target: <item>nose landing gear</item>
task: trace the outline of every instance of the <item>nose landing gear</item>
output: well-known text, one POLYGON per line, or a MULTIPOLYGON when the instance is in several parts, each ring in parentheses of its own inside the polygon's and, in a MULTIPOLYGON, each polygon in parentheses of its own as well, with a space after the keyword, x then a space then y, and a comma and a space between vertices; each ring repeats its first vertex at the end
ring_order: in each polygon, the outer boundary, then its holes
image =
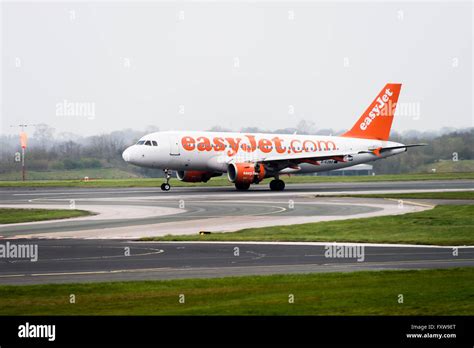
POLYGON ((169 191, 171 187, 169 183, 169 182, 171 175, 168 169, 164 169, 164 171, 166 179, 166 183, 163 183, 161 186, 161 190, 165 191, 169 191))

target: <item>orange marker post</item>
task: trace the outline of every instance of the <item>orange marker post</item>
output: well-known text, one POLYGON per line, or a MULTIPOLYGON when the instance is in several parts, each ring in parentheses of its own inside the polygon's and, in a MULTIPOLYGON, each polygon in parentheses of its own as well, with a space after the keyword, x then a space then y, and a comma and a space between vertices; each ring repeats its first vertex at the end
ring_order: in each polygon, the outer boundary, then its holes
POLYGON ((26 132, 22 131, 20 134, 20 142, 22 150, 22 180, 25 181, 26 179, 25 157, 25 150, 27 146, 27 136, 26 132))

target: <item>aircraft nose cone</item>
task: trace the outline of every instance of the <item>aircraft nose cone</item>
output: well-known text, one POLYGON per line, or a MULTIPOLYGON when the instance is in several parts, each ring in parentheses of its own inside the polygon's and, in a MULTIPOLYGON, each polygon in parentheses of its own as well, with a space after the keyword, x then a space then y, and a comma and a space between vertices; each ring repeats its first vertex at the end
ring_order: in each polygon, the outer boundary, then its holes
POLYGON ((122 154, 122 159, 123 157, 124 161, 129 162, 130 160, 131 149, 130 147, 124 150, 122 154))

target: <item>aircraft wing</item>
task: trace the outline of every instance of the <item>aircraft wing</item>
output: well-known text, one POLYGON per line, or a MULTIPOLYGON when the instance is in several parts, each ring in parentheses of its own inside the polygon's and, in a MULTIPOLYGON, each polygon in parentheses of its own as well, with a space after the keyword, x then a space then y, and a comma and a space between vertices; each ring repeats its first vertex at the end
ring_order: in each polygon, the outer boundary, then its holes
POLYGON ((334 160, 340 162, 346 162, 351 161, 352 155, 366 153, 370 153, 380 157, 383 152, 391 150, 421 146, 424 146, 428 144, 408 144, 410 145, 405 145, 389 147, 382 147, 366 150, 368 151, 361 151, 349 153, 345 153, 338 151, 326 151, 324 153, 302 153, 284 154, 276 156, 275 155, 261 158, 258 162, 273 165, 280 168, 280 170, 284 168, 289 167, 303 163, 308 163, 316 165, 320 165, 319 161, 328 160, 334 160))
POLYGON ((311 160, 316 162, 317 161, 332 159, 344 162, 344 157, 350 155, 349 153, 345 153, 338 151, 328 151, 323 154, 309 153, 302 153, 284 154, 277 156, 274 155, 269 157, 263 158, 260 162, 264 163, 275 162, 279 162, 288 161, 294 163, 310 163, 311 160))

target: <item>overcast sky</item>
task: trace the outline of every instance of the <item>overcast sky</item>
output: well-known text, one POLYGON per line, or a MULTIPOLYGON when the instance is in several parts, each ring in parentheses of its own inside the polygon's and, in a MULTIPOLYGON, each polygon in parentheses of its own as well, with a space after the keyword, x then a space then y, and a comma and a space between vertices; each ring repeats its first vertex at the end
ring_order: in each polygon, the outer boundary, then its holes
POLYGON ((404 112, 396 117, 393 127, 399 131, 414 129, 421 131, 450 127, 473 127, 473 4, 469 1, 455 3, 451 1, 411 3, 405 2, 270 2, 266 1, 236 2, 141 2, 131 1, 90 3, 60 2, 49 3, 3 2, 1 6, 1 80, 2 84, 1 133, 18 132, 9 125, 23 123, 47 123, 60 132, 67 131, 85 135, 97 134, 125 128, 143 129, 150 124, 163 130, 178 129, 201 130, 217 125, 235 129, 253 126, 271 130, 295 126, 302 119, 313 121, 317 128, 347 129, 351 127, 387 81, 403 83, 399 102, 405 106, 404 112))

